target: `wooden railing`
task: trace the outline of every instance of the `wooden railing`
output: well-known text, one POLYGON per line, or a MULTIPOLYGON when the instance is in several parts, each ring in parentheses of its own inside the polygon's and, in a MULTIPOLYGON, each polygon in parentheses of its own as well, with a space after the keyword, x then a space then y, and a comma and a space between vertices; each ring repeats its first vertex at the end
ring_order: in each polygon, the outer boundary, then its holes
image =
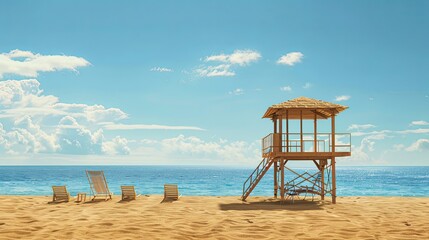
MULTIPOLYGON (((332 137, 330 133, 316 133, 316 141, 314 138, 314 133, 303 133, 301 138, 301 133, 289 133, 288 137, 287 134, 272 133, 265 136, 262 140, 262 151, 263 155, 272 152, 332 152, 332 137)), ((351 133, 336 133, 335 136, 336 141, 335 146, 335 152, 351 152, 351 133)))
POLYGON ((272 163, 271 159, 265 158, 264 158, 250 175, 246 180, 243 185, 242 194, 242 200, 245 200, 249 195, 270 167, 271 167, 272 163))

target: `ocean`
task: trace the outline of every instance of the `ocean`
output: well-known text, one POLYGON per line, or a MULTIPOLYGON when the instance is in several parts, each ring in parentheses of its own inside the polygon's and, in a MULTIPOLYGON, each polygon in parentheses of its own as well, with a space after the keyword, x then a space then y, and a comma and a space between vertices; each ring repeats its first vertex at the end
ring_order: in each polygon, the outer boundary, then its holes
MULTIPOLYGON (((90 192, 85 170, 104 170, 110 190, 116 195, 120 193, 120 185, 134 185, 138 194, 163 194, 163 183, 178 183, 180 193, 184 196, 198 195, 217 196, 241 196, 243 183, 254 169, 247 168, 212 167, 192 166, 0 166, 0 195, 52 195, 51 185, 66 185, 70 193, 75 196, 77 192, 90 192)), ((429 167, 337 167, 337 196, 429 196, 429 167)), ((269 171, 254 190, 250 196, 273 196, 273 180, 272 171, 269 171)), ((315 169, 297 168, 298 172, 310 171, 315 169)), ((290 178, 293 176, 287 173, 285 177, 290 178)))

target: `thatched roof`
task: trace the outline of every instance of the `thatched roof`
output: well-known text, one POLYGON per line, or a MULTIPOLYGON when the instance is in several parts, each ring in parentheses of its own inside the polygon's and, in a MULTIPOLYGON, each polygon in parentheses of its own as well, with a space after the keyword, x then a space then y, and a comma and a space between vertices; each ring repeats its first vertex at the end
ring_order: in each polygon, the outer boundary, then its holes
POLYGON ((320 100, 304 97, 299 97, 294 99, 278 104, 273 105, 267 109, 266 113, 264 114, 263 118, 273 118, 273 116, 277 116, 279 118, 286 118, 286 110, 288 111, 288 115, 289 119, 300 119, 301 110, 302 112, 303 119, 314 119, 314 114, 316 113, 318 119, 325 119, 330 118, 333 113, 336 115, 349 107, 320 100))

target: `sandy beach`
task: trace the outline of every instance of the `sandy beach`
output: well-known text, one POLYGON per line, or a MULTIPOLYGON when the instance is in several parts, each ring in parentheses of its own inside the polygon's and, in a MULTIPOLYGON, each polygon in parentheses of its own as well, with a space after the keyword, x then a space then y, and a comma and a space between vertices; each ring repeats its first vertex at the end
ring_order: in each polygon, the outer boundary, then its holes
POLYGON ((44 196, 0 196, 0 239, 160 239, 275 239, 280 238, 313 239, 317 238, 328 239, 429 239, 429 217, 429 198, 393 197, 339 197, 336 206, 328 202, 296 201, 293 205, 289 202, 282 204, 276 200, 265 197, 250 197, 246 203, 241 202, 238 197, 181 197, 177 202, 161 203, 162 196, 139 196, 136 201, 122 202, 118 196, 109 201, 78 203, 73 201, 66 203, 48 203, 52 197, 44 196))

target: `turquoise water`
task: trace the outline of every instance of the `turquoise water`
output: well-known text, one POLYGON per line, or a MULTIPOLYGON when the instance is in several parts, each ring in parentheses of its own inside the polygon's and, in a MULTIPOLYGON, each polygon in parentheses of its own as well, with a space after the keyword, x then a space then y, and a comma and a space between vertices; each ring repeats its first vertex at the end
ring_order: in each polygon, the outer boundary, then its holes
MULTIPOLYGON (((135 185, 140 194, 163 194, 163 183, 179 183, 179 192, 183 195, 240 196, 242 192, 242 184, 254 169, 234 168, 205 167, 164 166, 0 166, 0 195, 51 195, 51 185, 66 185, 73 196, 78 192, 89 192, 89 184, 84 170, 104 170, 110 189, 114 194, 120 194, 120 185, 135 185)), ((337 167, 337 190, 339 196, 429 196, 429 167, 337 167)), ((273 183, 272 172, 270 171, 253 191, 251 195, 259 195, 272 196, 273 183)), ((299 172, 315 170, 302 168, 299 172)), ((293 176, 285 174, 289 178, 293 176)))

